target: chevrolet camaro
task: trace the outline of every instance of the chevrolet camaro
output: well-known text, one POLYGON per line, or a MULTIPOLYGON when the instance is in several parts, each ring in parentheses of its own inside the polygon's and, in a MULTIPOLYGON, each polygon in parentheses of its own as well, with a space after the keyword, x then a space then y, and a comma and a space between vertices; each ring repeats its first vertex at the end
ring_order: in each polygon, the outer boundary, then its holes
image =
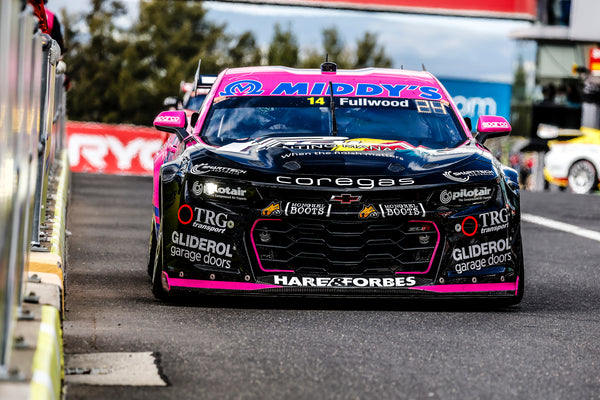
POLYGON ((524 288, 518 176, 515 170, 501 164, 485 146, 486 139, 510 134, 511 126, 502 116, 481 116, 473 134, 470 120, 462 118, 445 87, 429 72, 383 69, 338 70, 334 63, 323 63, 320 69, 296 69, 281 67, 228 68, 218 76, 197 115, 190 118, 182 111, 164 111, 154 119, 155 128, 176 135, 178 145, 156 165, 154 180, 154 209, 150 239, 148 269, 155 297, 167 300, 173 293, 186 292, 280 296, 418 297, 439 298, 490 299, 508 305, 520 302, 524 288))

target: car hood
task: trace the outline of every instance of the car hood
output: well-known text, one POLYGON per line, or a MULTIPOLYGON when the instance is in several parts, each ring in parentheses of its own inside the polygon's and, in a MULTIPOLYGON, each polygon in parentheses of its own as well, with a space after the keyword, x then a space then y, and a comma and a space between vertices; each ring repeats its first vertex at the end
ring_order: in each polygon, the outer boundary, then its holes
MULTIPOLYGON (((202 146, 198 147, 199 158, 194 157, 195 162, 207 162, 251 171, 307 175, 348 176, 385 176, 423 178, 430 176, 443 176, 448 183, 491 179, 497 175, 490 153, 479 146, 473 141, 468 141, 456 148, 436 150, 412 146, 405 142, 394 142, 371 139, 351 139, 336 137, 324 137, 322 138, 269 138, 260 140, 236 143, 217 148, 202 146)), ((441 183, 438 178, 433 182, 426 179, 420 183, 441 183)))

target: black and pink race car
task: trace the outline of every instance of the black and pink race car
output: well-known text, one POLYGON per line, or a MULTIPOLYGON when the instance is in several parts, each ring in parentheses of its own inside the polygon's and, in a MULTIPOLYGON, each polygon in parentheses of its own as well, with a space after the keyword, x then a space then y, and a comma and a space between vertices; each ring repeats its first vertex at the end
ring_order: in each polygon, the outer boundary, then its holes
POLYGON ((483 116, 476 123, 477 136, 471 135, 470 121, 463 119, 445 88, 428 72, 386 69, 337 70, 334 63, 325 63, 318 70, 267 67, 228 69, 219 75, 191 127, 184 111, 165 111, 156 117, 154 127, 177 136, 179 144, 169 161, 159 164, 154 176, 155 200, 150 241, 148 272, 152 277, 154 295, 162 300, 179 291, 248 295, 467 298, 493 299, 503 304, 517 304, 523 296, 524 282, 518 179, 516 171, 501 164, 484 145, 487 138, 508 135, 512 127, 503 117, 483 116))

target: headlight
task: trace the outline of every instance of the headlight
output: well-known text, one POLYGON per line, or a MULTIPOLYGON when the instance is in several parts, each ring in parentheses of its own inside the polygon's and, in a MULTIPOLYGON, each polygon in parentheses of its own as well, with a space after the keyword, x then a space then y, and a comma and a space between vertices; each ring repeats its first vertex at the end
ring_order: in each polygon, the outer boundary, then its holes
POLYGON ((161 173, 162 177, 162 181, 165 183, 171 182, 177 175, 179 171, 179 165, 175 164, 167 164, 162 167, 161 173))
MULTIPOLYGON (((214 196, 214 195, 219 193, 219 185, 214 182, 206 182, 204 185, 204 193, 208 196, 214 196)), ((242 192, 240 188, 238 187, 237 191, 241 194, 246 194, 244 193, 240 193, 242 192)), ((227 191, 230 191, 229 187, 228 189, 227 187, 227 191)))

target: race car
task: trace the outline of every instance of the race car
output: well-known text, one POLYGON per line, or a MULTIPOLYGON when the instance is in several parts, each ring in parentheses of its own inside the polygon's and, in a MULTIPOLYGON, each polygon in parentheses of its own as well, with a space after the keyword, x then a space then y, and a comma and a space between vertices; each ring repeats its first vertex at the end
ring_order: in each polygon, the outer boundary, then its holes
POLYGON ((334 63, 323 63, 320 69, 295 69, 283 67, 255 67, 228 69, 219 74, 193 126, 189 126, 184 111, 164 111, 154 119, 155 128, 178 136, 180 144, 172 161, 164 163, 153 177, 158 200, 152 222, 148 268, 153 280, 153 295, 162 300, 181 292, 282 296, 417 297, 491 299, 502 304, 517 304, 524 294, 524 277, 520 221, 518 172, 501 164, 484 145, 486 139, 509 134, 511 127, 504 117, 482 116, 477 123, 477 137, 470 134, 470 122, 462 118, 445 87, 429 72, 383 69, 338 70, 334 63))
POLYGON ((592 192, 599 189, 600 179, 598 172, 600 169, 600 130, 584 127, 578 131, 580 136, 564 141, 553 141, 549 142, 550 151, 545 155, 544 162, 544 174, 547 181, 562 188, 567 188, 574 193, 583 194, 592 192))

